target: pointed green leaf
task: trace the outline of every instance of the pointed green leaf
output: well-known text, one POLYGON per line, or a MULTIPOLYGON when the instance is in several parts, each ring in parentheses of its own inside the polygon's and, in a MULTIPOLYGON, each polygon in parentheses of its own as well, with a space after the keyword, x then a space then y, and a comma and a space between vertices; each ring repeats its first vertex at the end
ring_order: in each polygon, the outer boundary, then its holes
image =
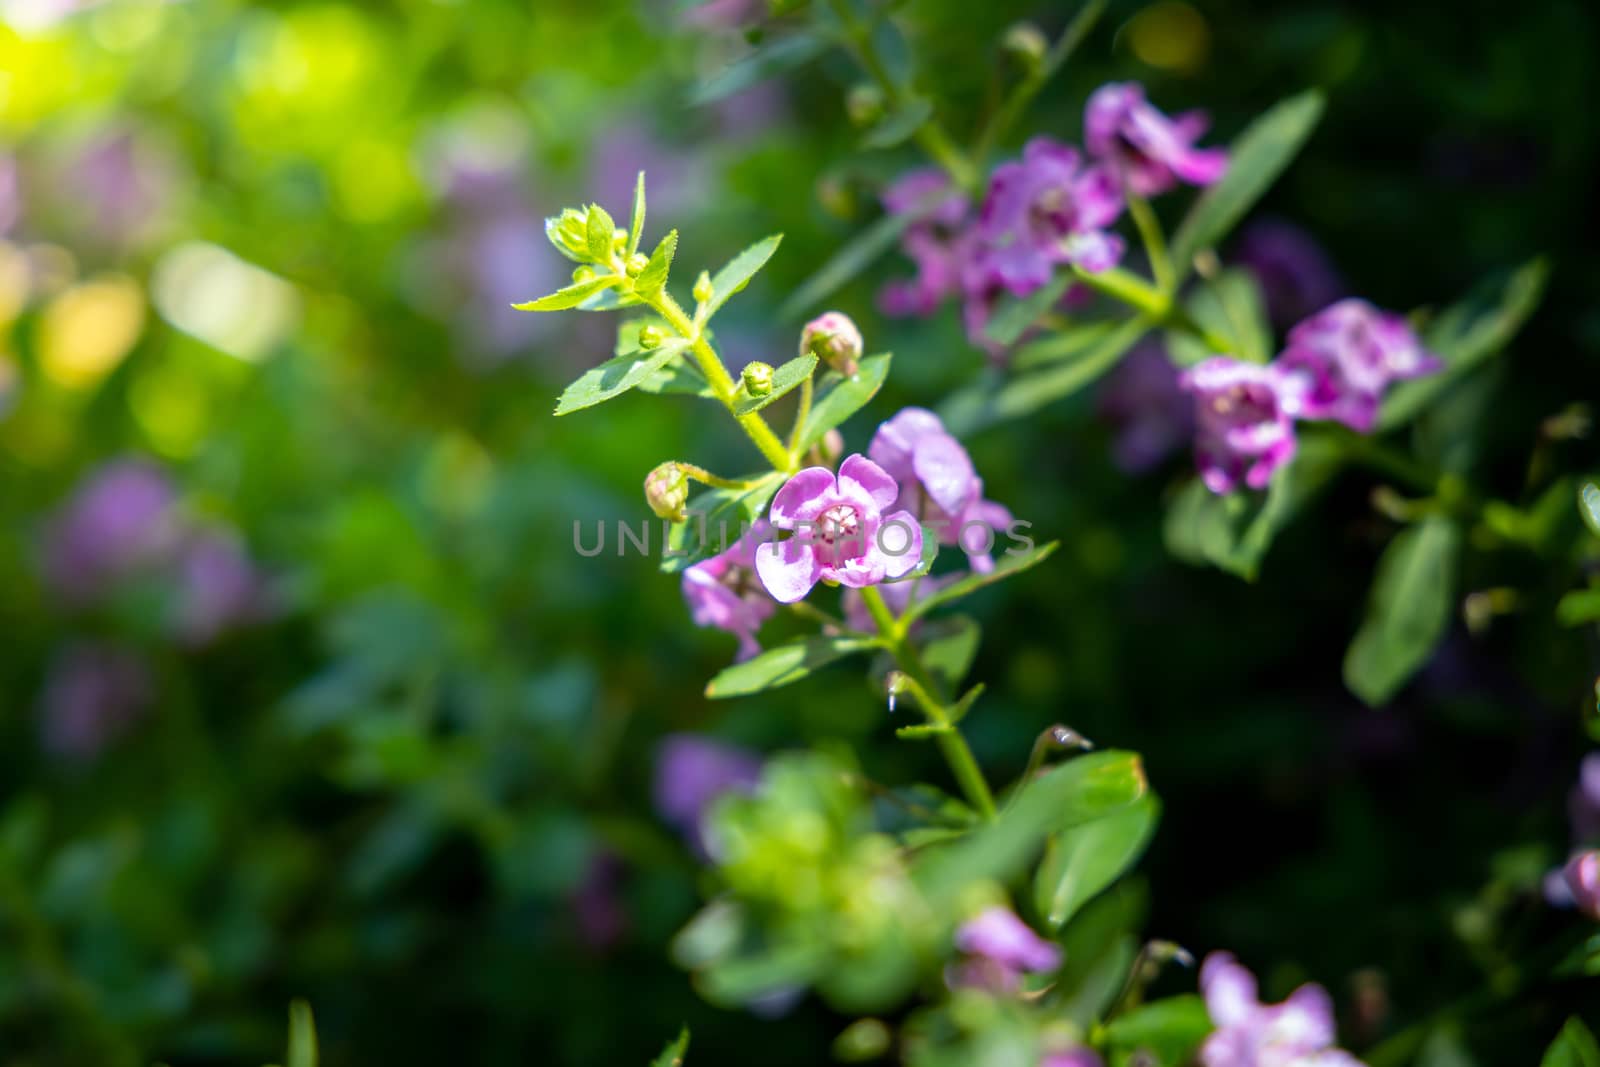
POLYGON ((678 233, 675 229, 669 231, 661 240, 650 257, 645 267, 635 280, 635 288, 639 293, 653 293, 663 288, 667 282, 679 239, 678 233))
POLYGON ((974 662, 980 644, 981 628, 975 620, 966 615, 956 615, 929 622, 924 626, 918 636, 921 659, 924 665, 946 691, 956 691, 974 662))
POLYGON ((682 1067, 689 1044, 690 1034, 688 1027, 684 1026, 675 1040, 668 1044, 658 1056, 651 1062, 651 1067, 682 1067))
POLYGON ((743 396, 735 403, 734 414, 740 416, 761 410, 799 386, 813 373, 818 361, 816 355, 808 353, 781 364, 774 372, 771 391, 762 397, 743 396))
POLYGON ((749 660, 725 669, 712 679, 706 689, 707 698, 718 699, 746 695, 790 684, 804 678, 817 669, 847 656, 881 647, 876 639, 853 637, 815 637, 767 650, 749 660))
POLYGON ((1047 366, 1078 359, 1095 351, 1106 338, 1120 326, 1115 320, 1099 320, 1069 326, 1049 333, 1016 349, 1011 356, 1009 369, 1018 374, 1047 366))
POLYGON ((703 83, 691 94, 690 103, 704 105, 731 95, 786 71, 800 66, 823 53, 830 45, 830 39, 820 34, 797 32, 778 39, 731 64, 703 83))
POLYGON ((645 172, 641 170, 638 174, 637 179, 628 239, 626 247, 625 257, 630 257, 638 251, 646 215, 645 172))
POLYGON ((716 395, 697 366, 691 360, 679 360, 671 362, 645 379, 636 387, 641 391, 658 395, 669 394, 691 395, 714 400, 716 395))
POLYGON ((532 301, 511 305, 516 310, 535 312, 545 312, 563 310, 577 307, 597 294, 616 285, 618 280, 615 276, 603 276, 584 282, 573 284, 544 297, 532 301))
POLYGON ((776 234, 767 237, 742 251, 712 277, 713 296, 707 305, 707 317, 715 313, 733 295, 742 290, 773 255, 782 239, 782 234, 776 234))
POLYGON ((1054 834, 1047 844, 1043 860, 1034 877, 1035 907, 1050 929, 1061 929, 1086 902, 1108 887, 1132 867, 1149 843, 1159 818, 1160 806, 1154 794, 1147 794, 1134 803, 1102 818, 1054 834))
POLYGON ((1580 512, 1587 526, 1596 536, 1600 536, 1600 487, 1591 482, 1583 485, 1579 493, 1580 512))
MULTIPOLYGON (((1184 303, 1193 321, 1204 327, 1220 341, 1227 343, 1226 354, 1248 362, 1265 363, 1273 356, 1273 337, 1260 287, 1254 276, 1247 270, 1229 268, 1198 287, 1184 303)), ((1219 353, 1191 333, 1174 330, 1166 333, 1166 342, 1173 359, 1179 366, 1191 366, 1219 353)))
POLYGON ((648 352, 636 351, 617 356, 587 371, 563 391, 554 413, 560 416, 607 401, 633 388, 688 348, 688 342, 675 337, 663 343, 659 348, 648 352))
POLYGON ((872 149, 891 148, 904 142, 932 117, 934 108, 931 101, 924 97, 913 97, 886 115, 866 133, 861 142, 863 148, 872 149))
POLYGON ((611 259, 615 224, 611 216, 598 204, 591 204, 588 210, 586 236, 587 250, 591 259, 600 264, 610 263, 611 259))
POLYGON ((1345 684, 1370 707, 1385 704, 1415 672, 1425 664, 1445 632, 1451 616, 1460 530, 1448 516, 1434 515, 1396 535, 1380 559, 1370 595, 1367 615, 1349 647, 1344 663, 1345 684))
POLYGON ((1568 1019, 1561 1032, 1546 1052, 1541 1062, 1541 1067, 1600 1067, 1600 1046, 1590 1030, 1577 1016, 1568 1019))
POLYGON ((1047 559, 1059 546, 1059 542, 1052 542, 1025 551, 1013 552, 1009 550, 1003 553, 993 569, 986 573, 974 573, 911 604, 902 617, 909 619, 919 618, 938 607, 958 600, 985 587, 1030 569, 1047 559))
POLYGON ((1127 1053, 1142 1050, 1154 1056, 1153 1064, 1173 1065, 1190 1063, 1201 1044, 1214 1028, 1205 1004, 1200 995, 1180 994, 1139 1006, 1119 1016, 1107 1024, 1104 1035, 1112 1048, 1127 1053))
POLYGON ((319 1052, 312 1011, 305 1000, 294 1000, 290 1006, 290 1023, 286 1067, 317 1067, 319 1052))
POLYGON ((1219 182, 1203 192, 1177 230, 1172 243, 1172 260, 1181 280, 1191 267, 1194 254, 1219 243, 1282 174, 1312 132, 1325 107, 1321 92, 1309 90, 1280 102, 1250 124, 1230 146, 1228 170, 1219 182))
POLYGON ((876 395, 886 378, 892 356, 889 352, 867 356, 859 362, 856 375, 847 378, 833 371, 823 375, 799 439, 800 450, 804 451, 817 444, 829 430, 840 425, 863 407, 876 395))
POLYGON ((1014 343, 1041 318, 1057 305, 1076 279, 1070 271, 1062 271, 1041 287, 1023 298, 1005 300, 997 309, 985 327, 984 334, 987 339, 1003 346, 1009 346, 1014 343))
POLYGON ((785 321, 793 321, 836 291, 894 247, 903 233, 918 217, 913 211, 904 214, 888 213, 883 215, 838 250, 812 275, 795 288, 779 309, 778 316, 785 321))

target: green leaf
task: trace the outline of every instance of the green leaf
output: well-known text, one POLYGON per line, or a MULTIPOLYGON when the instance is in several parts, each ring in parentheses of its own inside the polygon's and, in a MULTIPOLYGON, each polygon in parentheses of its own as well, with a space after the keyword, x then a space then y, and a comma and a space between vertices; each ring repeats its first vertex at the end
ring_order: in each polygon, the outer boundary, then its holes
POLYGON ((1172 244, 1172 259, 1180 279, 1187 274, 1195 254, 1220 242, 1254 205, 1292 161, 1316 125, 1325 107, 1321 92, 1312 89, 1282 101, 1252 122, 1230 146, 1228 171, 1218 183, 1205 190, 1176 231, 1172 244))
POLYGON ((1036 873, 1034 887, 1036 908, 1050 929, 1060 929, 1086 903, 1129 870, 1149 844, 1159 818, 1160 806, 1154 794, 1147 794, 1132 805, 1101 818, 1053 835, 1047 844, 1044 858, 1036 873))
POLYGON ((1155 1055, 1157 1064, 1172 1067, 1190 1062, 1194 1053, 1214 1028, 1202 997, 1194 994, 1180 994, 1137 1007, 1109 1022, 1105 1030, 1106 1041, 1116 1050, 1144 1050, 1155 1055))
POLYGON ((1303 435, 1294 461, 1277 472, 1265 493, 1240 491, 1223 497, 1213 493, 1196 477, 1175 496, 1164 521, 1164 537, 1170 553, 1195 565, 1208 563, 1253 582, 1275 537, 1332 478, 1344 461, 1342 453, 1333 438, 1310 430, 1303 435))
POLYGON ((825 973, 830 958, 824 946, 813 944, 789 944, 762 953, 731 958, 713 963, 698 975, 697 988, 708 1001, 723 1007, 742 1006, 759 997, 781 990, 810 985, 825 973))
POLYGON ((830 41, 822 35, 810 33, 795 33, 779 39, 734 62, 700 85, 691 95, 690 102, 695 105, 704 105, 734 94, 786 71, 800 66, 821 54, 829 47, 830 41))
POLYGON ((1600 536, 1600 487, 1593 483, 1585 483, 1579 491, 1579 500, 1580 514, 1589 528, 1596 536, 1600 536))
POLYGON ((554 413, 559 416, 607 401, 633 388, 688 348, 688 342, 680 338, 668 340, 651 352, 634 351, 617 356, 587 371, 561 394, 554 413))
POLYGON ((646 215, 645 172, 641 170, 638 174, 637 179, 628 239, 625 256, 630 257, 638 251, 646 215))
POLYGON ((602 276, 585 282, 575 283, 544 297, 532 301, 511 305, 516 310, 535 312, 544 312, 564 310, 576 307, 597 294, 616 285, 619 280, 614 276, 602 276))
POLYGON ((1434 515, 1396 535, 1379 562, 1366 617, 1349 648, 1344 663, 1344 677, 1348 687, 1370 707, 1385 704, 1414 672, 1424 665, 1446 630, 1451 614, 1460 531, 1450 517, 1434 515))
POLYGON ((758 516, 786 477, 783 473, 768 471, 752 479, 744 486, 733 488, 713 488, 699 494, 687 504, 688 520, 672 526, 661 564, 661 570, 668 573, 680 572, 701 558, 730 546, 758 516))
POLYGON ((931 101, 924 97, 913 97, 885 116, 866 133, 861 142, 863 149, 884 149, 899 145, 909 138, 932 117, 934 108, 931 101))
POLYGON ((716 396, 700 370, 692 361, 681 360, 672 362, 648 377, 636 387, 641 391, 658 395, 667 394, 691 395, 714 400, 716 396))
POLYGON ((984 573, 973 573, 960 580, 910 604, 902 617, 910 621, 921 617, 937 607, 954 602, 983 588, 1030 569, 1047 559, 1059 546, 1059 541, 1019 552, 1005 551, 991 571, 984 573))
POLYGON ((724 669, 710 681, 705 690, 707 698, 721 699, 750 694, 791 684, 804 678, 814 671, 841 658, 881 646, 875 638, 842 637, 814 637, 767 650, 749 660, 724 669))
POLYGON ((639 293, 652 293, 658 291, 664 287, 667 281, 679 240, 678 231, 672 229, 663 237, 650 257, 645 267, 635 279, 635 288, 639 293))
POLYGON ((1475 1067, 1475 1062, 1466 1049, 1458 1026, 1452 1023, 1444 1023, 1433 1029, 1418 1053, 1414 1067, 1475 1067))
POLYGON ((813 274, 795 288, 778 310, 778 317, 785 321, 795 321, 815 305, 836 291, 895 246, 902 234, 917 218, 915 213, 897 214, 889 213, 883 215, 838 250, 813 274))
POLYGON ((966 615, 957 615, 929 622, 918 635, 922 662, 946 691, 956 691, 972 666, 979 647, 981 628, 976 621, 966 615))
POLYGON ((733 414, 741 416, 761 410, 799 386, 812 374, 818 361, 816 354, 808 353, 781 364, 774 372, 771 391, 762 397, 742 396, 735 405, 733 414))
POLYGON ((1115 320, 1096 320, 1053 331, 1016 349, 1011 355, 1010 368, 1015 374, 1049 365, 1079 358, 1092 352, 1120 325, 1115 320))
POLYGON ((1004 301, 985 326, 984 334, 987 339, 1003 346, 1010 346, 1059 302, 1076 279, 1070 271, 1062 271, 1040 288, 1023 298, 1004 301))
POLYGON ((1395 384, 1385 395, 1376 425, 1379 433, 1398 427, 1416 417, 1433 398, 1482 361, 1502 350, 1540 303, 1548 276, 1547 262, 1537 258, 1516 269, 1502 281, 1494 278, 1479 284, 1466 298, 1440 313, 1422 334, 1423 345, 1446 363, 1442 370, 1432 375, 1395 384))
POLYGON ((1575 1016, 1567 1021, 1561 1032, 1546 1052, 1541 1062, 1541 1067, 1600 1067, 1600 1048, 1593 1035, 1581 1019, 1575 1016))
POLYGON ((949 845, 929 850, 919 857, 912 873, 937 913, 949 908, 971 882, 987 878, 1004 883, 1019 875, 1043 847, 1048 834, 1101 818, 1138 800, 1146 791, 1146 782, 1140 758, 1131 752, 1109 751, 1076 757, 1019 786, 1019 793, 994 822, 949 845))
POLYGON ((286 1067, 317 1067, 319 1056, 317 1040, 312 1012, 307 1002, 303 1000, 296 1000, 291 1003, 289 1011, 290 1020, 286 1067))
POLYGON ((776 251, 782 239, 782 234, 776 234, 767 237, 742 251, 712 277, 713 296, 707 305, 706 317, 713 315, 730 297, 744 288, 755 274, 763 267, 776 251))
MULTIPOLYGON (((1273 337, 1260 288, 1254 276, 1247 271, 1230 268, 1219 273, 1216 278, 1197 288, 1185 305, 1191 317, 1220 340, 1228 343, 1227 353, 1246 362, 1265 363, 1273 356, 1273 337)), ((1219 353, 1187 331, 1169 331, 1166 335, 1168 349, 1176 363, 1182 366, 1190 366, 1219 353)))
POLYGON ((876 395, 886 378, 892 356, 889 352, 867 356, 859 362, 856 375, 848 378, 833 372, 823 375, 799 439, 800 452, 817 444, 828 431, 838 426, 863 407, 876 395))
POLYGON ((690 1034, 688 1027, 684 1026, 675 1040, 668 1044, 652 1062, 650 1067, 682 1067, 689 1044, 690 1034))
POLYGON ((1086 1029, 1104 1016, 1123 989, 1141 943, 1136 934, 1143 926, 1148 897, 1139 879, 1125 879, 1092 900, 1058 935, 1065 961, 1055 977, 1060 1015, 1086 1029))
POLYGON ((598 204, 591 204, 588 210, 586 236, 587 251, 594 262, 604 264, 611 262, 612 245, 615 228, 615 224, 611 216, 598 204))

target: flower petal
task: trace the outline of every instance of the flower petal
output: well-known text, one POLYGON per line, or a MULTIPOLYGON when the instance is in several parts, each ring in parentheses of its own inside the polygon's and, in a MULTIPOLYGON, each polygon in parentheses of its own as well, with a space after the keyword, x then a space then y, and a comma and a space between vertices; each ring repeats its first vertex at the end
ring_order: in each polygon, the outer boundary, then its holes
POLYGON ((782 542, 770 542, 759 546, 756 556, 756 573, 771 596, 781 603, 793 603, 803 599, 811 590, 821 575, 821 568, 811 547, 798 538, 791 538, 782 542))
POLYGON ((940 433, 925 435, 917 444, 912 455, 912 469, 930 498, 946 513, 956 514, 972 503, 977 493, 976 473, 969 455, 957 440, 941 429, 940 433))
POLYGON ((874 511, 881 511, 892 506, 899 493, 899 485, 884 469, 863 455, 856 453, 845 459, 839 468, 838 485, 840 493, 849 496, 859 495, 870 502, 874 511))
POLYGON ((890 578, 899 578, 915 569, 921 562, 923 546, 923 532, 916 519, 909 511, 901 510, 885 517, 879 527, 871 553, 881 560, 885 574, 890 578))
POLYGON ((826 499, 835 489, 836 484, 834 474, 825 467, 810 467, 800 471, 790 478, 774 497, 769 512, 770 524, 780 529, 793 529, 797 522, 809 522, 815 519, 827 505, 826 499))
POLYGON ((1260 1010, 1256 980, 1249 970, 1239 964, 1230 952, 1213 952, 1206 957, 1201 968, 1199 981, 1210 1018, 1220 1029, 1243 1025, 1260 1010))

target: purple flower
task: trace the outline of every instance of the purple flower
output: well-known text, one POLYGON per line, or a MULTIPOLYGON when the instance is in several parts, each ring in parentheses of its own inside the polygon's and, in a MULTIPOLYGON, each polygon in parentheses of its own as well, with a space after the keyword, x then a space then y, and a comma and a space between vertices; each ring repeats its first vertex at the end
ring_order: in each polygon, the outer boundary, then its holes
POLYGON ((776 606, 754 577, 756 547, 771 537, 771 526, 763 519, 758 519, 738 541, 724 551, 685 569, 682 580, 682 591, 696 626, 720 628, 739 638, 738 660, 748 659, 761 651, 755 636, 762 623, 775 612, 776 606))
POLYGON ((1041 938, 1008 908, 993 905, 958 927, 954 941, 956 949, 968 957, 948 978, 951 985, 975 985, 997 991, 1012 991, 1017 988, 1024 974, 1050 972, 1060 966, 1062 955, 1058 946, 1041 938))
POLYGON ((1309 983, 1298 988, 1282 1004, 1266 1005, 1259 1002, 1255 977, 1228 952, 1213 952, 1204 960, 1199 980, 1209 1014, 1216 1029, 1202 1045, 1198 1059, 1202 1067, 1361 1067, 1358 1061, 1348 1053, 1332 1047, 1336 1036, 1331 998, 1321 986, 1309 983))
POLYGON ((1295 417, 1337 420, 1363 433, 1372 430, 1383 393, 1391 382, 1423 376, 1443 367, 1440 360, 1425 350, 1402 316, 1381 311, 1359 298, 1340 301, 1296 325, 1289 333, 1286 351, 1276 360, 1292 386, 1287 395, 1295 417))
POLYGON ((1170 118, 1148 103, 1140 84, 1129 82, 1103 85, 1087 101, 1085 117, 1085 145, 1090 155, 1113 168, 1126 182, 1131 193, 1146 198, 1168 190, 1180 180, 1192 185, 1208 185, 1220 179, 1227 167, 1227 153, 1221 149, 1195 149, 1194 142, 1204 133, 1209 121, 1202 112, 1191 112, 1170 118))
POLYGON ((122 459, 110 463, 91 473, 48 525, 43 566, 47 582, 62 598, 79 605, 97 602, 117 583, 138 570, 163 560, 175 545, 179 530, 175 490, 166 475, 154 465, 140 460, 122 459))
POLYGON ((1085 1046, 1080 1046, 1075 1048, 1046 1053, 1040 1062, 1039 1067, 1103 1067, 1103 1060, 1091 1049, 1085 1046))
POLYGON ((885 189, 881 199, 889 214, 916 216, 901 237, 901 247, 918 271, 912 279, 887 283, 880 292, 879 303, 885 313, 894 316, 925 316, 933 314, 944 300, 962 294, 964 269, 975 256, 975 233, 968 224, 969 202, 941 169, 927 168, 908 172, 885 189))
POLYGON ((768 514, 775 529, 795 531, 795 537, 757 547, 755 570, 770 594, 781 603, 793 603, 805 597, 819 580, 859 588, 906 575, 920 563, 922 532, 912 513, 902 510, 884 514, 899 495, 899 486, 880 466, 858 453, 843 460, 837 476, 824 467, 811 467, 798 472, 775 495, 768 514))
POLYGON ((224 631, 265 617, 269 607, 265 582, 236 537, 217 531, 203 531, 188 539, 176 562, 177 595, 174 624, 181 640, 198 647, 209 643, 224 631))
POLYGON ((581 881, 568 895, 576 935, 583 946, 592 953, 604 953, 617 945, 628 932, 629 917, 620 892, 626 869, 621 859, 611 850, 601 848, 590 856, 581 881))
POLYGON ((1242 362, 1222 356, 1201 362, 1180 376, 1180 387, 1196 396, 1196 462, 1206 486, 1214 493, 1226 495, 1242 483, 1253 489, 1265 488, 1274 471, 1291 460, 1297 448, 1294 427, 1285 400, 1285 381, 1277 367, 1242 362))
POLYGON ((1101 167, 1083 168, 1077 149, 1040 136, 1027 143, 1021 160, 1002 164, 993 172, 978 224, 984 242, 983 269, 1015 295, 1025 295, 1047 283, 1055 264, 1072 263, 1094 272, 1113 267, 1123 252, 1122 239, 1104 230, 1118 218, 1123 206, 1113 175, 1101 167))
POLYGON ((20 217, 22 212, 22 200, 20 187, 19 170, 15 157, 9 154, 0 153, 0 235, 7 233, 20 217))
POLYGON ((1115 464, 1127 473, 1147 472, 1194 434, 1194 405, 1179 384, 1179 373, 1159 341, 1148 340, 1135 347, 1120 363, 1099 394, 1098 412, 1118 430, 1112 448, 1115 464))
POLYGON ((1562 874, 1567 891, 1574 906, 1585 915, 1596 920, 1600 920, 1600 851, 1589 850, 1575 854, 1563 869, 1562 874))
POLYGON ((1013 517, 1002 505, 983 499, 983 486, 964 447, 945 428, 934 412, 911 406, 880 425, 867 451, 873 461, 900 485, 894 506, 910 511, 921 522, 937 525, 939 543, 959 546, 967 553, 974 569, 983 573, 993 568, 991 553, 996 532, 1010 526, 1013 517))
POLYGON ((1234 249, 1233 260, 1251 272, 1259 283, 1269 316, 1278 326, 1286 326, 1337 300, 1345 293, 1344 283, 1321 245, 1304 229, 1282 220, 1264 219, 1247 226, 1234 249))
POLYGON ((688 837, 700 856, 709 855, 706 818, 714 801, 728 791, 752 789, 759 781, 762 763, 757 755, 744 749, 710 740, 694 734, 677 734, 666 737, 658 750, 654 783, 654 801, 659 814, 688 837))
POLYGON ((1594 752, 1585 756, 1580 765, 1579 780, 1569 795, 1568 807, 1574 840, 1585 842, 1600 841, 1600 752, 1594 752))
POLYGON ((131 651, 109 644, 84 643, 67 646, 56 658, 49 671, 40 701, 42 742, 48 751, 77 760, 90 760, 124 732, 149 705, 153 694, 151 679, 143 661, 131 651))

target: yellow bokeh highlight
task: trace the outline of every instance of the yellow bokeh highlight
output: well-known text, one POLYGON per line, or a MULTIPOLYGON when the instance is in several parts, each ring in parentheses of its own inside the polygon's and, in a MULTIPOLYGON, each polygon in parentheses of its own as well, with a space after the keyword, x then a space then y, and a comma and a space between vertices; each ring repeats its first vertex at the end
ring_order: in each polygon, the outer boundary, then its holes
POLYGON ((1131 22, 1128 33, 1131 48, 1139 60, 1152 67, 1182 74, 1193 73, 1204 66, 1210 52, 1210 32, 1207 22, 1196 8, 1179 0, 1167 0, 1144 9, 1131 22))
POLYGON ((125 358, 143 331, 146 314, 144 297, 138 283, 124 275, 101 277, 69 288, 53 299, 41 315, 38 330, 38 353, 40 369, 49 380, 65 388, 78 389, 95 386, 125 358))
POLYGON ((360 138, 349 143, 339 154, 334 171, 335 190, 340 210, 346 217, 359 222, 378 222, 391 218, 415 199, 420 190, 406 146, 399 141, 374 138, 360 138))
POLYGON ((210 427, 210 399, 206 386, 197 375, 187 372, 170 361, 138 375, 129 388, 127 400, 133 416, 155 450, 168 458, 181 459, 189 457, 198 449, 210 427))

